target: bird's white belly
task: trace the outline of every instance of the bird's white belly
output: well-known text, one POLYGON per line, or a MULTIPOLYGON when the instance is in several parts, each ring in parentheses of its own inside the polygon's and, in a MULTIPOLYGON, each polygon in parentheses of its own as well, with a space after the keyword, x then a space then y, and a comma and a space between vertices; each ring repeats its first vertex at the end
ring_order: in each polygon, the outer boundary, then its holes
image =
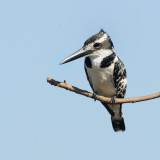
POLYGON ((113 75, 114 64, 112 64, 112 65, 106 68, 95 67, 91 68, 87 68, 89 79, 90 80, 94 90, 96 92, 100 95, 105 96, 112 96, 116 94, 116 90, 114 86, 113 75))

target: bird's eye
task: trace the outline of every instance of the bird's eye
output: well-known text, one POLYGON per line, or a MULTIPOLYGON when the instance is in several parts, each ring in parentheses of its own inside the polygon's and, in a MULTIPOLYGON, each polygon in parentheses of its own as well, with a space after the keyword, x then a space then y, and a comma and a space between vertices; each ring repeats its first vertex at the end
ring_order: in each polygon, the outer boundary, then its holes
POLYGON ((95 43, 93 46, 93 47, 98 48, 100 45, 100 43, 95 43))

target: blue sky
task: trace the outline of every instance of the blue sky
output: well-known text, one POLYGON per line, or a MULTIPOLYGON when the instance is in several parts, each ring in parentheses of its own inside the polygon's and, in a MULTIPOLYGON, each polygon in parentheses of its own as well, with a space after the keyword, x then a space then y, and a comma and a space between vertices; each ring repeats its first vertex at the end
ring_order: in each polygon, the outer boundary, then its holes
POLYGON ((47 76, 55 79, 61 81, 65 80, 69 83, 80 88, 91 91, 83 67, 84 60, 83 58, 61 66, 58 64, 66 57, 83 46, 84 41, 92 35, 98 32, 102 28, 110 35, 115 47, 115 51, 124 63, 127 69, 128 79, 127 97, 132 97, 152 94, 160 91, 160 76, 159 71, 160 47, 159 43, 160 31, 160 2, 155 0, 150 1, 138 0, 131 1, 125 0, 115 1, 101 0, 97 1, 85 0, 77 1, 71 0, 65 1, 37 0, 17 1, 6 0, 0 2, 0 69, 1 73, 0 86, 1 90, 0 95, 0 159, 5 160, 43 160, 45 159, 50 160, 54 159, 59 160, 66 159, 73 160, 90 159, 95 160, 100 159, 147 160, 160 158, 159 147, 160 149, 160 128, 159 123, 160 103, 159 99, 132 104, 123 104, 123 110, 126 127, 126 131, 122 133, 115 133, 112 128, 109 115, 103 106, 99 103, 87 98, 50 85, 46 82, 47 76))

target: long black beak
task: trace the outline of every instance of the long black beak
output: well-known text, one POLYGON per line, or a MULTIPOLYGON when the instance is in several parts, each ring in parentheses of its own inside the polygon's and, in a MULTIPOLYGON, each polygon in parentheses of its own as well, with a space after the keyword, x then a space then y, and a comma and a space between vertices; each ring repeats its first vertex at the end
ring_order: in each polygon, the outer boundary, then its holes
POLYGON ((81 48, 81 49, 71 55, 60 63, 61 64, 63 64, 77 59, 81 57, 83 57, 92 53, 94 51, 92 50, 86 50, 83 48, 81 48))

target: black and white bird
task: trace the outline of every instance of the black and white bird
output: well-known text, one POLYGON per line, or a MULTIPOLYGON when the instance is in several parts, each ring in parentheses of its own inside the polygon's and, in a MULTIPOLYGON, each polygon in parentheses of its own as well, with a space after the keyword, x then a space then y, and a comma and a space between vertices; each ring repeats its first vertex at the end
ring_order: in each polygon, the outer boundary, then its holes
MULTIPOLYGON (((84 66, 87 77, 87 78, 94 93, 107 97, 109 97, 113 98, 113 102, 114 102, 114 97, 120 98, 124 97, 126 92, 127 82, 126 69, 123 63, 115 53, 114 50, 114 46, 109 35, 103 30, 100 30, 100 32, 94 35, 87 40, 82 48, 70 56, 59 64, 63 64, 72 61, 81 57, 86 57, 85 60, 85 64, 84 66)), ((111 117, 112 124, 114 131, 124 131, 125 129, 125 125, 122 112, 122 104, 116 104, 114 103, 112 104, 102 103, 108 111, 110 113, 111 117)))

